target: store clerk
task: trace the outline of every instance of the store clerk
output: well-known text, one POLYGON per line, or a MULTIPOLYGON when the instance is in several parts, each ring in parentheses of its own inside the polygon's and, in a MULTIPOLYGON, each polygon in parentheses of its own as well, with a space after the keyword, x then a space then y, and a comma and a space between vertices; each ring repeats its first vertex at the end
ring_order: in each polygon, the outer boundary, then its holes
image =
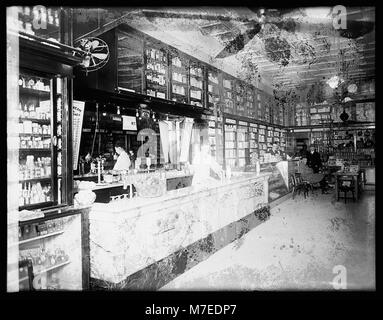
POLYGON ((128 155, 124 149, 122 144, 119 142, 118 141, 115 145, 115 150, 118 155, 117 160, 114 166, 113 170, 129 170, 131 163, 129 155, 128 155))
POLYGON ((281 160, 290 159, 292 158, 279 149, 281 148, 277 142, 275 142, 272 144, 272 148, 269 152, 271 155, 276 157, 281 160))

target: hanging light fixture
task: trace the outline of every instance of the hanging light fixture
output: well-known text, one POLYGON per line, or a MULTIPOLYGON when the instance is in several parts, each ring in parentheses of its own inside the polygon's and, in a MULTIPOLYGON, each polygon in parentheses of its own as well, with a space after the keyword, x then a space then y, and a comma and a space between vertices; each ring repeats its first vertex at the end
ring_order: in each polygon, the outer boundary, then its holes
POLYGON ((166 115, 166 119, 168 122, 169 118, 169 114, 166 115))
POLYGON ((136 117, 139 117, 139 112, 137 108, 136 111, 136 117))
POLYGON ((347 88, 348 92, 353 93, 355 93, 357 90, 357 85, 355 84, 350 84, 347 88))
POLYGON ((120 106, 117 106, 117 114, 120 115, 120 106))
POLYGON ((337 88, 340 84, 344 82, 345 81, 338 76, 334 76, 332 77, 328 80, 325 82, 333 89, 337 88))

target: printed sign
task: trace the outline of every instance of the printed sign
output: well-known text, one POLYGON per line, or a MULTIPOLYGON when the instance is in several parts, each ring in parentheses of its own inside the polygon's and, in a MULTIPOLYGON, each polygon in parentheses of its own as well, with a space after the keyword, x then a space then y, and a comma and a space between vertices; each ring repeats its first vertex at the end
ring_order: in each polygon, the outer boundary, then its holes
POLYGON ((236 120, 227 118, 226 121, 226 123, 235 124, 236 124, 236 120))
POLYGON ((78 101, 74 100, 73 103, 73 113, 72 120, 73 152, 73 170, 77 170, 79 154, 80 145, 82 129, 85 102, 81 101, 78 101))
POLYGON ((123 128, 121 129, 125 130, 136 131, 137 129, 136 117, 130 116, 122 116, 123 124, 123 128))

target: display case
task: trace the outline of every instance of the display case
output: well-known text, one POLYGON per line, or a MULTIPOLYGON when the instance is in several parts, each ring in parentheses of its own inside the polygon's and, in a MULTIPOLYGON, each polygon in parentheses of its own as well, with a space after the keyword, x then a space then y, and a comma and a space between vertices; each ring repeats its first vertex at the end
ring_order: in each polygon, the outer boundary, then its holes
POLYGON ((226 119, 225 124, 225 160, 226 168, 230 167, 232 168, 237 167, 237 139, 236 135, 237 133, 237 129, 236 120, 232 119, 226 119))
POLYGON ((260 120, 264 120, 263 113, 263 108, 261 96, 260 92, 257 90, 256 96, 257 112, 257 119, 260 120))
POLYGON ((227 113, 234 114, 235 112, 234 103, 235 99, 234 82, 232 78, 224 74, 223 79, 223 93, 224 109, 223 111, 227 113))
POLYGON ((214 117, 208 117, 208 131, 210 148, 211 152, 211 156, 217 161, 217 163, 223 166, 223 142, 222 129, 220 125, 215 121, 214 117))
POLYGON ((274 131, 273 127, 268 126, 266 130, 266 143, 267 149, 265 150, 271 149, 274 139, 273 140, 274 131))
POLYGON ((286 152, 287 148, 286 143, 286 130, 282 129, 280 129, 280 149, 284 152, 286 152))
MULTIPOLYGON (((7 92, 8 131, 7 136, 8 146, 7 150, 9 165, 12 169, 12 174, 7 177, 8 192, 10 196, 8 202, 8 225, 20 226, 18 237, 8 237, 8 247, 20 260, 19 276, 15 273, 7 281, 17 283, 14 288, 22 290, 36 288, 53 288, 55 283, 57 288, 73 288, 78 285, 82 286, 81 274, 82 270, 78 265, 74 266, 68 281, 75 281, 76 285, 57 284, 57 278, 61 277, 56 274, 53 279, 43 276, 52 270, 68 264, 68 257, 75 252, 73 248, 64 248, 72 239, 71 232, 67 233, 68 237, 62 238, 61 245, 48 245, 50 240, 61 234, 63 222, 41 225, 48 212, 54 211, 59 214, 54 218, 63 218, 67 209, 73 205, 72 188, 72 132, 71 128, 72 110, 72 87, 73 67, 82 63, 82 58, 74 54, 81 51, 61 43, 68 40, 68 30, 61 29, 61 21, 59 21, 60 40, 53 38, 57 31, 44 35, 22 32, 14 32, 11 28, 7 30, 11 50, 17 48, 18 56, 13 56, 14 74, 8 76, 13 90, 7 92), (72 274, 80 272, 79 282, 72 274), (36 257, 39 252, 46 265, 36 257)), ((77 229, 81 236, 81 218, 77 229)), ((73 237, 79 250, 78 241, 73 237)), ((24 15, 25 22, 30 23, 24 15)))
POLYGON ((254 95, 254 91, 252 87, 248 87, 248 88, 246 92, 246 97, 247 101, 245 106, 246 108, 245 116, 254 119, 257 117, 256 110, 254 95))
POLYGON ((144 58, 143 51, 144 43, 143 38, 131 33, 119 29, 116 30, 118 47, 117 54, 117 71, 118 75, 117 79, 118 87, 139 93, 143 93, 143 74, 145 74, 145 82, 148 77, 153 79, 152 75, 154 70, 147 69, 144 64, 144 58))
POLYGON ((89 253, 85 251, 88 245, 87 234, 83 232, 84 224, 88 224, 87 219, 89 208, 84 207, 82 208, 73 208, 60 210, 46 211, 33 219, 23 220, 19 222, 19 242, 14 244, 19 246, 19 275, 18 279, 20 291, 33 290, 79 290, 86 289, 89 281, 88 260, 89 253))
MULTIPOLYGON (((189 66, 187 61, 182 57, 173 55, 171 58, 171 100, 183 103, 188 103, 189 87, 189 66)), ((195 90, 189 89, 193 92, 193 96, 197 97, 197 94, 194 95, 195 90)))
POLYGON ((238 163, 238 167, 242 168, 249 164, 250 164, 249 140, 248 123, 246 122, 240 121, 238 122, 237 131, 237 141, 238 163))
POLYGON ((255 160, 260 157, 259 156, 258 137, 258 125, 254 123, 250 123, 249 126, 249 145, 250 159, 250 163, 253 165, 255 165, 255 160))
POLYGON ((144 59, 145 67, 144 74, 146 93, 147 95, 164 99, 168 99, 167 92, 169 75, 168 77, 168 55, 165 49, 161 48, 150 42, 148 40, 145 45, 145 54, 144 59))
POLYGON ((210 110, 214 110, 214 103, 218 102, 220 99, 220 89, 219 76, 218 71, 212 70, 208 70, 207 74, 208 80, 208 101, 207 106, 210 110))
POLYGON ((267 138, 266 133, 266 126, 262 125, 259 125, 258 132, 258 140, 259 154, 260 162, 263 163, 264 161, 264 155, 267 149, 267 145, 266 138, 267 138))
POLYGON ((236 115, 240 116, 244 116, 245 114, 245 102, 246 104, 245 90, 244 85, 242 81, 236 81, 235 87, 235 91, 236 105, 235 111, 236 115))
POLYGON ((54 76, 39 72, 22 69, 19 76, 19 114, 18 119, 19 131, 19 210, 41 208, 59 205, 65 202, 67 190, 63 188, 62 173, 65 154, 63 156, 63 125, 67 126, 67 120, 65 116, 63 121, 63 101, 66 97, 63 88, 66 78, 54 76))
POLYGON ((205 107, 205 97, 204 95, 205 81, 204 73, 205 75, 204 67, 200 63, 191 61, 189 67, 190 83, 189 92, 190 104, 195 105, 199 107, 205 107))

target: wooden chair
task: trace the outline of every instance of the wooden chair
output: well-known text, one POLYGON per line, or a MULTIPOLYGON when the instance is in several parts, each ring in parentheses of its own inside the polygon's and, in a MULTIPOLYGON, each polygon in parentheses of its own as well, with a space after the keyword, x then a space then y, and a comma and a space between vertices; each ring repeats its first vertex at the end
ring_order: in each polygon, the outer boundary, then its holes
POLYGON ((300 191, 303 190, 304 197, 308 196, 308 192, 310 187, 308 183, 302 179, 302 177, 300 173, 295 173, 295 175, 292 175, 292 181, 294 181, 293 195, 293 199, 294 199, 295 193, 297 190, 299 195, 300 193, 300 191))
POLYGON ((344 198, 346 204, 347 197, 347 193, 350 192, 352 193, 352 198, 355 203, 355 182, 353 178, 348 176, 339 176, 337 177, 338 181, 338 189, 337 200, 338 202, 341 197, 340 194, 342 191, 344 194, 344 198))

